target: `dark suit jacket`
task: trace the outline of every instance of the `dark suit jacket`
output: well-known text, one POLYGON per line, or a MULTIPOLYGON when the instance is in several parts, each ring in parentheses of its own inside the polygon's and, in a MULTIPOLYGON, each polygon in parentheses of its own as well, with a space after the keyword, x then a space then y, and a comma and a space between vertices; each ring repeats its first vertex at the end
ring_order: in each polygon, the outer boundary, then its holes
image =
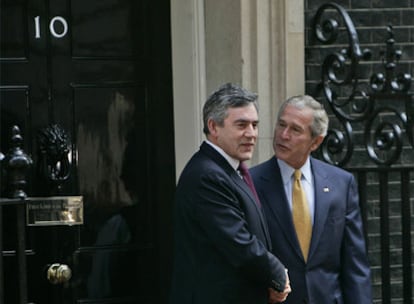
POLYGON ((294 228, 291 214, 277 161, 274 157, 250 170, 268 222, 273 246, 273 252, 285 265, 289 272, 292 291, 285 303, 296 304, 300 303, 323 304, 327 303, 365 304, 372 303, 370 275, 370 271, 366 255, 365 245, 358 201, 357 187, 353 175, 341 169, 311 158, 311 168, 314 180, 315 198, 315 210, 313 232, 307 264, 303 259, 294 228))
POLYGON ((174 268, 172 280, 171 303, 176 304, 215 304, 226 303, 267 304, 267 289, 275 279, 279 289, 283 290, 286 278, 284 266, 270 252, 270 239, 264 217, 249 188, 230 165, 216 150, 204 142, 198 151, 185 167, 180 177, 176 191, 174 222, 175 245, 174 252, 174 268))

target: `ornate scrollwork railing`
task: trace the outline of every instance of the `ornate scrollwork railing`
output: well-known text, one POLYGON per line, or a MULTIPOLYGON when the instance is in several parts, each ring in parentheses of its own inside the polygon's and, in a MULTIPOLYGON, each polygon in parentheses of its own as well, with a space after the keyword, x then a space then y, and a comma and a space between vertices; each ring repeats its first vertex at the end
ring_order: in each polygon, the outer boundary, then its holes
POLYGON ((373 75, 370 80, 371 88, 374 92, 395 93, 400 92, 407 93, 411 85, 411 75, 407 73, 400 73, 397 75, 395 75, 395 69, 402 55, 402 51, 395 48, 395 42, 393 30, 391 25, 387 27, 388 37, 386 41, 386 50, 380 52, 381 57, 382 55, 382 60, 386 73, 385 75, 379 72, 373 75))
POLYGON ((411 76, 406 73, 395 74, 395 69, 402 54, 401 50, 396 50, 392 26, 387 27, 388 37, 386 44, 386 50, 380 53, 385 70, 385 74, 377 73, 372 76, 369 82, 361 80, 360 73, 360 61, 370 59, 372 55, 370 50, 361 50, 358 35, 351 19, 346 10, 336 3, 331 2, 320 6, 315 15, 313 25, 313 31, 318 41, 326 45, 338 43, 341 27, 346 31, 347 47, 327 55, 323 61, 320 87, 330 108, 337 118, 339 126, 331 127, 320 149, 321 156, 325 161, 340 166, 345 166, 350 160, 357 144, 354 133, 354 124, 363 129, 363 143, 369 160, 381 165, 389 166, 397 162, 400 158, 404 144, 404 133, 408 138, 409 143, 413 146, 413 108, 411 96, 408 92, 411 82, 411 76))

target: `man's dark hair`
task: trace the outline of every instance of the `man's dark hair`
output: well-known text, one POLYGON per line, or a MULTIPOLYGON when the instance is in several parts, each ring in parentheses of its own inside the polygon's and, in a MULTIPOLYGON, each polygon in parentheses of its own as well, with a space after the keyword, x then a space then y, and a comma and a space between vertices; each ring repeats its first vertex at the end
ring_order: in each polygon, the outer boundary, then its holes
POLYGON ((210 95, 204 105, 203 110, 203 131, 206 135, 209 134, 208 125, 208 120, 211 119, 215 122, 220 126, 223 126, 224 121, 228 114, 228 108, 244 107, 252 103, 258 111, 257 100, 258 95, 243 88, 235 84, 227 83, 222 85, 219 89, 210 95))

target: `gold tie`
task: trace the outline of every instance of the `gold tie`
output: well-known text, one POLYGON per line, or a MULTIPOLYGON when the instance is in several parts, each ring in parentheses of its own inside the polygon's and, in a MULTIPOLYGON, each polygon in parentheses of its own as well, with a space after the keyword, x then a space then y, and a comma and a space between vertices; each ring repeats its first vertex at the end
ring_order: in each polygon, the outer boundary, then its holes
POLYGON ((307 202, 305 193, 301 185, 301 175, 302 175, 300 170, 295 170, 294 175, 294 180, 292 192, 292 205, 293 220, 299 242, 305 261, 307 260, 308 254, 312 231, 312 226, 308 203, 307 202))

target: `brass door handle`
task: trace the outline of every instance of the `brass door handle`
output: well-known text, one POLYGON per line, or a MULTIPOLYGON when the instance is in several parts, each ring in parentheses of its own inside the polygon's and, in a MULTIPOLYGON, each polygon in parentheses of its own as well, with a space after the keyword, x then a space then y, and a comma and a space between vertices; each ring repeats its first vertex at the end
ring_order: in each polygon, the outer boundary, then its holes
POLYGON ((68 282, 71 278, 72 276, 72 272, 68 265, 56 263, 54 263, 49 266, 47 270, 47 278, 50 283, 55 285, 56 284, 60 284, 68 282))

